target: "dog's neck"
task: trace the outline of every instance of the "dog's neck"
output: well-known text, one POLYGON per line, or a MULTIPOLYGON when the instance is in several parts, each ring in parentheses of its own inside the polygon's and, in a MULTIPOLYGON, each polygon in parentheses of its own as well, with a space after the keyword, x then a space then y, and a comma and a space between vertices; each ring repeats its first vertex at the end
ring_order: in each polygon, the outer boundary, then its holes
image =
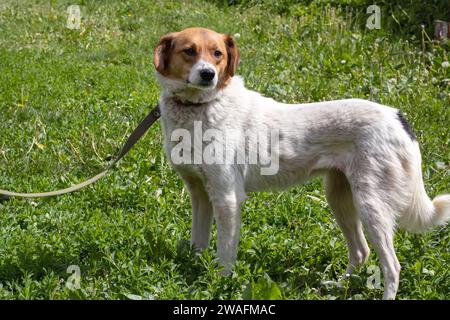
POLYGON ((196 107, 203 106, 216 100, 220 98, 222 91, 221 89, 213 89, 205 91, 195 88, 184 88, 181 90, 171 90, 171 88, 166 88, 163 93, 163 96, 175 103, 187 107, 196 107))
POLYGON ((220 88, 216 88, 209 90, 202 90, 194 88, 187 88, 178 81, 167 79, 158 74, 158 79, 161 84, 162 89, 161 96, 162 101, 173 106, 184 109, 199 109, 222 99, 238 98, 237 96, 244 86, 242 79, 239 77, 234 77, 227 86, 220 88))
POLYGON ((177 106, 183 108, 199 108, 204 107, 220 99, 222 95, 222 89, 214 89, 206 91, 202 91, 198 89, 192 88, 185 88, 182 90, 170 90, 173 88, 164 88, 162 92, 162 99, 168 103, 172 105, 177 106))
POLYGON ((185 100, 175 95, 172 95, 165 98, 169 101, 175 104, 183 107, 187 107, 192 108, 204 106, 210 102, 215 100, 200 102, 194 102, 187 100, 185 100))

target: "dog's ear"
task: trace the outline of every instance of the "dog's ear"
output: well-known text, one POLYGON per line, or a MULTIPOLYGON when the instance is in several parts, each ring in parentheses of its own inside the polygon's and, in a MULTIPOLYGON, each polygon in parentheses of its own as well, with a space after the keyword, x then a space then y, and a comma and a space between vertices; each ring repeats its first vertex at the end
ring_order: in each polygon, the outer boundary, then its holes
POLYGON ((228 58, 226 72, 227 77, 230 78, 234 76, 236 70, 239 63, 240 57, 239 51, 238 51, 236 42, 231 35, 225 35, 225 39, 224 39, 227 50, 227 54, 228 58))
POLYGON ((156 69, 159 73, 164 74, 164 72, 167 68, 170 60, 170 56, 173 48, 173 44, 175 36, 175 33, 170 33, 163 36, 159 41, 154 51, 154 57, 153 61, 156 69))

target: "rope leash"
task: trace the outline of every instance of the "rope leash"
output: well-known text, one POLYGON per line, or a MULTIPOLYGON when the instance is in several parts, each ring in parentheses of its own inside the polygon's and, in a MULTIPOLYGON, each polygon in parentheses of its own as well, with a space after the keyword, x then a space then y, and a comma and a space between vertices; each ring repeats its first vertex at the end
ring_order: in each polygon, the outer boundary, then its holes
POLYGON ((107 166, 104 170, 93 177, 83 182, 64 189, 47 192, 37 193, 28 193, 16 192, 0 189, 0 200, 4 200, 12 197, 27 198, 42 198, 58 196, 79 190, 92 184, 99 180, 123 158, 135 144, 148 130, 160 117, 160 113, 159 104, 157 104, 146 117, 142 120, 134 131, 130 135, 120 151, 112 163, 107 166))

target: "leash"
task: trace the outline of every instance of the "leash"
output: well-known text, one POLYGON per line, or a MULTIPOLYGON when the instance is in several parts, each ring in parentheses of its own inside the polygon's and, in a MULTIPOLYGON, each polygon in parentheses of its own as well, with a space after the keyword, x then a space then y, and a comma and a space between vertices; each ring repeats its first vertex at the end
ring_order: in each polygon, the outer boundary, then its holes
POLYGON ((160 113, 159 104, 157 104, 151 111, 139 124, 135 130, 131 133, 121 150, 111 164, 106 167, 103 171, 91 178, 81 183, 72 186, 68 188, 47 192, 37 193, 24 193, 5 190, 0 189, 0 200, 8 199, 12 197, 27 198, 41 198, 58 196, 76 191, 81 189, 94 183, 100 179, 122 159, 136 143, 160 117, 160 113))

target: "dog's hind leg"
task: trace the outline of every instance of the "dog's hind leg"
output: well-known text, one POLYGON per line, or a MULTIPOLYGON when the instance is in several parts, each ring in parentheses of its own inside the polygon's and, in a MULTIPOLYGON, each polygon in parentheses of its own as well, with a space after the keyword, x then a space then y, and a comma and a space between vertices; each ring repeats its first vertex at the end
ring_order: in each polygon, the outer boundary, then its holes
POLYGON ((396 294, 398 289, 400 272, 401 267, 396 256, 393 240, 394 236, 395 218, 393 210, 376 189, 371 187, 367 181, 371 181, 371 177, 365 176, 365 181, 359 184, 355 183, 350 179, 352 186, 354 202, 362 222, 368 233, 369 239, 378 255, 384 276, 384 292, 383 299, 395 299, 396 294))
POLYGON ((329 204, 333 213, 336 218, 337 222, 342 230, 347 242, 349 250, 349 264, 344 275, 346 277, 353 273, 354 269, 363 264, 369 256, 370 250, 364 235, 362 225, 360 219, 353 202, 353 197, 350 185, 346 177, 341 171, 335 170, 330 170, 326 175, 324 180, 326 196, 329 204))

